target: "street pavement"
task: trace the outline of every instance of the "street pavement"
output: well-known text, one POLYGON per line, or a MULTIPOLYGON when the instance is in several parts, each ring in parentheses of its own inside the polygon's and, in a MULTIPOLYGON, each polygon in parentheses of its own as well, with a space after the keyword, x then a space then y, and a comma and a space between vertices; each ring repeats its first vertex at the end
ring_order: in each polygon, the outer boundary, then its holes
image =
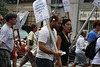
MULTIPOLYGON (((21 67, 32 67, 30 63, 31 62, 28 62, 21 67)), ((17 59, 17 67, 19 67, 19 65, 21 58, 17 59)), ((75 67, 82 67, 82 65, 78 65, 75 67)), ((71 63, 67 66, 71 67, 72 63, 71 63)), ((12 64, 12 59, 11 62, 12 64)))

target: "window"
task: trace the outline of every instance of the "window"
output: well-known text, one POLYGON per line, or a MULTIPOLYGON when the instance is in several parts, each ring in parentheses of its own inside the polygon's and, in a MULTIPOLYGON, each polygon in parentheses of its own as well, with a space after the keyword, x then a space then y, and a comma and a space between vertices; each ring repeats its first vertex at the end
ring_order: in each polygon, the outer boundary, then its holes
POLYGON ((84 2, 93 2, 95 0, 84 0, 84 2))
POLYGON ((51 7, 56 7, 54 6, 58 7, 62 7, 62 0, 51 0, 51 7))
MULTIPOLYGON (((20 3, 27 2, 32 2, 36 0, 19 0, 20 3)), ((17 3, 17 0, 7 0, 7 3, 17 3)))
POLYGON ((51 0, 51 4, 62 4, 62 0, 51 0))

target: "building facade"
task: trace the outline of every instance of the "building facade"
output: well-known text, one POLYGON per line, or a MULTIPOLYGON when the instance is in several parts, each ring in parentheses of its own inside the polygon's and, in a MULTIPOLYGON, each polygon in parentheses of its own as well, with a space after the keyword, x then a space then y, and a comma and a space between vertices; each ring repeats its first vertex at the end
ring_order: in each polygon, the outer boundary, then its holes
MULTIPOLYGON (((93 9, 94 8, 93 1, 95 0, 80 0, 79 7, 79 24, 78 22, 79 26, 78 24, 79 29, 80 29, 89 16, 89 15, 93 9)), ((100 9, 98 8, 97 8, 92 15, 87 24, 85 28, 83 29, 87 30, 87 32, 91 31, 93 29, 92 24, 93 26, 93 21, 97 19, 100 19, 100 9)))
MULTIPOLYGON (((33 10, 32 6, 33 2, 33 0, 19 0, 19 3, 17 8, 17 2, 18 0, 8 0, 7 3, 6 7, 10 10, 9 11, 17 12, 24 11, 22 12, 27 11, 29 11, 29 15, 25 24, 25 26, 29 26, 33 23, 35 23, 35 19, 33 10)), ((78 26, 79 28, 78 23, 79 19, 78 21, 79 17, 78 19, 79 15, 79 0, 69 0, 70 2, 71 12, 70 10, 69 14, 72 24, 72 32, 73 30, 72 39, 73 39, 75 35, 76 35, 78 31, 78 26)), ((62 0, 46 0, 47 2, 47 4, 50 15, 51 16, 55 13, 57 13, 61 15, 63 17, 67 16, 66 15, 65 10, 64 12, 64 8, 62 4, 62 0)), ((41 26, 40 22, 38 25, 39 26, 41 26)))

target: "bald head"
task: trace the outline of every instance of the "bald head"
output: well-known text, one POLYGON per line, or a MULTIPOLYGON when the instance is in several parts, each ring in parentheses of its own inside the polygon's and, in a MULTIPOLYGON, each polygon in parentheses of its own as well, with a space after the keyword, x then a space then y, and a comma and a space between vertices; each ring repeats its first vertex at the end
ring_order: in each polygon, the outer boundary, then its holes
POLYGON ((50 19, 50 23, 53 29, 54 28, 57 30, 59 30, 60 26, 61 28, 62 21, 62 17, 60 15, 56 14, 54 14, 50 19))

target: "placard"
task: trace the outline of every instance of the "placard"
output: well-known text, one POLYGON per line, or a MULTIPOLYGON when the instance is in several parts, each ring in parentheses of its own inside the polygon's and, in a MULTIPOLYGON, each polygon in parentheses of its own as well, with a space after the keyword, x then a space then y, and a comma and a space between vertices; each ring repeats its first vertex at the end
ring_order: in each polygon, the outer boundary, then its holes
POLYGON ((93 4, 97 7, 100 8, 100 0, 94 0, 93 4))
POLYGON ((25 14, 21 22, 21 27, 24 25, 29 13, 28 11, 25 11, 25 14))
POLYGON ((71 11, 70 4, 69 0, 62 0, 62 1, 64 8, 65 12, 70 12, 71 11))
POLYGON ((33 4, 33 10, 35 15, 36 23, 40 22, 48 18, 49 18, 49 14, 46 2, 46 0, 36 0, 33 4))

